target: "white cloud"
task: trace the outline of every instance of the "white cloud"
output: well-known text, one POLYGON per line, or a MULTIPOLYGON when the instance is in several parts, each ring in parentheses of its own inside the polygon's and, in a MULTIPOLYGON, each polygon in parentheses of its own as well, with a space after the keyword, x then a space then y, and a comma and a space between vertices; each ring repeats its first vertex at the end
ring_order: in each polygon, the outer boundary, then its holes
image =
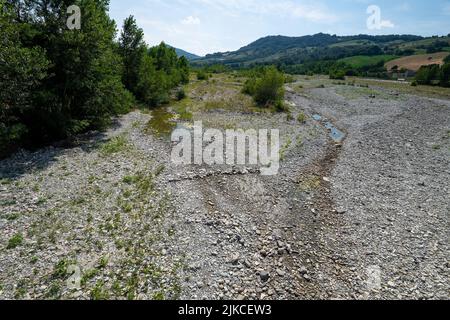
POLYGON ((339 19, 334 13, 330 12, 326 6, 312 2, 308 4, 306 2, 301 4, 291 0, 281 0, 277 1, 269 0, 194 0, 202 5, 207 5, 223 12, 230 16, 235 17, 244 16, 249 14, 260 15, 270 15, 287 16, 304 19, 311 22, 320 23, 331 23, 335 22, 339 19))
POLYGON ((201 24, 201 20, 197 17, 189 16, 187 17, 180 22, 184 25, 199 25, 201 24))
POLYGON ((395 24, 389 20, 382 20, 380 23, 380 28, 394 28, 395 26, 395 24))

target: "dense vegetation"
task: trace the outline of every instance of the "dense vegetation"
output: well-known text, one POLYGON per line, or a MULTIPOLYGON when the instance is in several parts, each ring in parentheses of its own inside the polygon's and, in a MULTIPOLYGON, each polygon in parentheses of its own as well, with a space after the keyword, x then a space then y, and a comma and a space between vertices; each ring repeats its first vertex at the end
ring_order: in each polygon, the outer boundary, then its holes
POLYGON ((205 65, 214 64, 219 62, 236 69, 252 67, 262 65, 275 65, 281 70, 288 73, 309 75, 316 74, 328 74, 333 78, 341 78, 342 74, 347 75, 383 78, 388 78, 389 74, 383 65, 392 58, 439 51, 450 50, 450 37, 437 37, 426 38, 410 35, 395 35, 373 36, 368 35, 346 36, 342 37, 320 33, 312 36, 296 37, 272 36, 260 39, 235 52, 219 53, 208 55, 204 58, 195 61, 194 65, 205 65))
POLYGON ((148 48, 144 42, 142 30, 137 27, 133 18, 127 18, 119 43, 116 42, 116 23, 108 17, 108 0, 0 0, 0 24, 1 40, 0 47, 0 155, 23 145, 29 146, 66 138, 87 130, 104 128, 109 123, 111 116, 127 112, 134 104, 136 99, 152 107, 168 100, 170 90, 180 83, 188 81, 189 73, 187 60, 183 58, 178 59, 174 50, 162 44, 154 48, 148 48), (67 8, 74 4, 78 5, 82 11, 81 29, 70 30, 66 25, 68 17, 67 8))
POLYGON ((450 87, 450 67, 449 56, 446 59, 447 62, 442 66, 436 65, 422 66, 417 73, 415 79, 415 83, 423 85, 439 85, 445 87, 450 87))
POLYGON ((266 107, 274 107, 278 110, 283 110, 284 86, 286 79, 284 74, 276 69, 274 66, 269 67, 250 70, 249 69, 250 77, 246 82, 243 89, 243 93, 251 95, 259 106, 266 107))

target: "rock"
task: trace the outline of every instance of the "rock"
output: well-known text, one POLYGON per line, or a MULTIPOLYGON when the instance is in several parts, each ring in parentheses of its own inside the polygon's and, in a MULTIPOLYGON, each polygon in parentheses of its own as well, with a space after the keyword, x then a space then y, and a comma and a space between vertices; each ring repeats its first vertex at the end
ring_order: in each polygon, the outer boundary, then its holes
POLYGON ((266 271, 261 271, 260 273, 260 277, 263 282, 267 282, 270 278, 270 274, 266 271))
POLYGON ((300 267, 299 272, 301 275, 306 275, 308 272, 307 268, 305 267, 300 267))
POLYGON ((234 253, 231 257, 230 262, 231 264, 236 265, 237 265, 240 259, 240 257, 239 253, 234 253))
POLYGON ((280 269, 277 269, 276 272, 280 277, 284 277, 286 273, 284 273, 286 272, 280 269))
POLYGON ((328 182, 330 182, 330 178, 326 177, 323 177, 323 181, 328 182))

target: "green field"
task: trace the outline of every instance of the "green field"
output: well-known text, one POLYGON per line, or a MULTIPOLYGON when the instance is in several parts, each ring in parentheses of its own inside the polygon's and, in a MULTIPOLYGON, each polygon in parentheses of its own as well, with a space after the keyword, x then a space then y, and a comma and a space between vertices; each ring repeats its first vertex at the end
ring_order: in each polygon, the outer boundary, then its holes
POLYGON ((379 55, 377 56, 357 56, 340 59, 339 62, 343 62, 349 65, 354 68, 360 68, 368 66, 372 66, 377 64, 381 62, 385 63, 395 59, 399 57, 392 55, 379 55))

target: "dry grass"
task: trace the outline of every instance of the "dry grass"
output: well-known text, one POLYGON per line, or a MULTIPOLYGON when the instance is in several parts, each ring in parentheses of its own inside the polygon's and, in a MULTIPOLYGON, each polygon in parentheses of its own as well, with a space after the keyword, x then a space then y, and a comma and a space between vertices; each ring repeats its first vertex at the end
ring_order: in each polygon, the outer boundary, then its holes
POLYGON ((449 52, 441 52, 437 53, 420 55, 415 55, 401 58, 390 61, 385 64, 387 70, 391 70, 394 66, 398 66, 399 70, 403 68, 410 70, 415 71, 419 70, 421 66, 437 64, 442 65, 444 64, 443 60, 450 54, 449 52))
POLYGON ((407 82, 385 81, 373 79, 369 79, 351 78, 351 81, 359 85, 369 85, 372 87, 379 87, 398 91, 399 93, 416 95, 421 96, 433 98, 437 98, 450 99, 450 88, 446 88, 435 86, 431 86, 419 85, 415 87, 412 86, 407 82))

